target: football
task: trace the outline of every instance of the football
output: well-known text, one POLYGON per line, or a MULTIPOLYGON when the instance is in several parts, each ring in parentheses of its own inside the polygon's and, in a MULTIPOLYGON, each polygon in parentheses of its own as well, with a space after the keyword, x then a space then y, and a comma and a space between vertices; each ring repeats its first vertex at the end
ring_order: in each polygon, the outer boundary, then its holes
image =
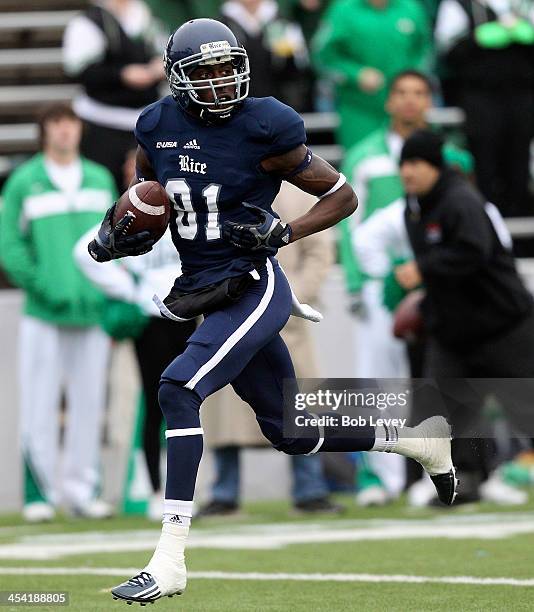
POLYGON ((148 230, 155 241, 159 240, 165 232, 169 221, 170 213, 170 202, 164 189, 157 181, 144 181, 129 188, 118 200, 114 211, 113 226, 128 212, 133 216, 127 228, 125 233, 129 235, 148 230))
POLYGON ((419 338, 422 335, 424 326, 422 314, 420 309, 421 303, 424 297, 424 290, 416 290, 410 292, 399 304, 396 309, 393 316, 394 320, 393 333, 395 337, 412 342, 419 338))

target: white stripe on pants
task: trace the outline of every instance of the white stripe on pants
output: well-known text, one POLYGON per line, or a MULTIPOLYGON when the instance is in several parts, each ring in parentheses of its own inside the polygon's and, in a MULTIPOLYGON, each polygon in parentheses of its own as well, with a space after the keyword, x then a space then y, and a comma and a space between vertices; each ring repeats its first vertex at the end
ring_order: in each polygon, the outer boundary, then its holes
POLYGON ((106 378, 110 343, 109 339, 99 327, 62 327, 31 317, 22 318, 19 345, 19 375, 22 443, 24 451, 29 457, 50 502, 54 504, 64 501, 70 505, 81 506, 93 497, 98 480, 98 469, 101 426, 106 394, 106 378), (67 411, 66 416, 62 487, 58 482, 59 419, 59 405, 62 389, 65 389, 67 411))

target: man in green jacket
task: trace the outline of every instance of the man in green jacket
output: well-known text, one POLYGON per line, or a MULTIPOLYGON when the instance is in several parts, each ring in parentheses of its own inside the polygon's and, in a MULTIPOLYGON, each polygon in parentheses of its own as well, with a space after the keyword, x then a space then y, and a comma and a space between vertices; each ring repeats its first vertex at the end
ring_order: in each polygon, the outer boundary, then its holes
POLYGON ((381 125, 387 119, 384 109, 387 93, 393 77, 401 71, 410 68, 424 70, 430 68, 431 50, 431 32, 428 18, 422 5, 418 0, 336 0, 326 12, 323 23, 315 37, 312 50, 314 62, 317 70, 335 83, 335 104, 340 120, 336 139, 347 150, 381 125))
POLYGON ((98 518, 111 514, 109 506, 97 498, 100 427, 104 407, 109 340, 99 326, 104 302, 103 295, 84 278, 74 262, 72 250, 80 236, 97 223, 116 197, 113 179, 107 169, 78 156, 82 125, 69 106, 59 104, 50 107, 43 113, 40 122, 42 151, 16 169, 6 183, 2 194, 3 204, 0 219, 0 260, 11 281, 25 292, 26 300, 20 329, 19 352, 21 440, 25 464, 25 483, 24 516, 31 521, 51 520, 59 503, 77 514, 98 518), (59 409, 63 387, 68 411, 65 433, 62 482, 58 481, 59 409))
MULTIPOLYGON (((349 150, 345 157, 342 170, 358 195, 359 206, 355 215, 339 224, 340 238, 339 245, 341 262, 344 269, 347 289, 350 295, 355 297, 355 303, 360 304, 360 293, 366 278, 362 275, 352 243, 352 233, 355 227, 379 209, 400 198, 404 193, 399 174, 398 161, 401 149, 405 139, 415 130, 427 127, 426 115, 432 106, 432 87, 430 81, 424 74, 414 70, 407 70, 399 73, 393 79, 385 106, 386 112, 390 119, 389 123, 373 132, 360 143, 349 150)), ((469 152, 446 143, 444 151, 446 161, 466 174, 473 172, 473 159, 469 152)))

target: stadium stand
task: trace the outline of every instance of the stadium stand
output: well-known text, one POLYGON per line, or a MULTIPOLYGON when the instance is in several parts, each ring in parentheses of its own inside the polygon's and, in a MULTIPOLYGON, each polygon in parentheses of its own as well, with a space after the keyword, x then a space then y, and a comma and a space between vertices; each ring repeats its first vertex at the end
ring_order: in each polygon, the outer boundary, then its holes
POLYGON ((21 155, 35 152, 37 145, 37 131, 34 121, 37 110, 46 102, 70 100, 77 86, 69 84, 63 72, 61 62, 61 44, 63 31, 67 23, 77 11, 87 5, 87 0, 26 0, 23 4, 24 10, 20 11, 21 4, 20 0, 2 0, 0 7, 0 183, 19 160, 21 155))
MULTIPOLYGON (((37 150, 37 129, 34 122, 36 113, 44 103, 71 100, 78 86, 69 82, 63 73, 61 62, 61 43, 63 31, 67 23, 77 11, 87 6, 88 0, 25 0, 24 11, 17 11, 20 6, 20 0, 3 0, 0 6, 0 185, 15 164, 20 162, 22 157, 37 150)), ((304 116, 311 142, 317 154, 336 164, 341 161, 341 148, 333 143, 333 130, 337 122, 336 114, 309 114, 304 116)))

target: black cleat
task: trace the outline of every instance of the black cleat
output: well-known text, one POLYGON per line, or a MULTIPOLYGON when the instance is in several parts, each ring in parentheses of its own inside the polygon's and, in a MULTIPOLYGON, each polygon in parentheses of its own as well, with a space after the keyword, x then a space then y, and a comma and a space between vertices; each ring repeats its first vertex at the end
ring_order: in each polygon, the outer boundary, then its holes
POLYGON ((434 416, 425 420, 412 429, 416 435, 411 442, 419 448, 408 456, 418 461, 429 475, 436 489, 440 501, 446 505, 452 505, 456 496, 458 482, 451 455, 451 427, 443 416, 434 416))
POLYGON ((146 572, 141 572, 129 580, 112 589, 111 593, 114 599, 120 599, 125 601, 129 605, 135 602, 145 605, 148 603, 152 603, 162 596, 159 588, 152 575, 146 572))
POLYGON ((430 477, 435 486, 438 496, 438 498, 442 504, 448 505, 452 505, 455 500, 457 493, 457 489, 459 482, 456 476, 454 467, 447 473, 434 475, 430 475, 430 477))

